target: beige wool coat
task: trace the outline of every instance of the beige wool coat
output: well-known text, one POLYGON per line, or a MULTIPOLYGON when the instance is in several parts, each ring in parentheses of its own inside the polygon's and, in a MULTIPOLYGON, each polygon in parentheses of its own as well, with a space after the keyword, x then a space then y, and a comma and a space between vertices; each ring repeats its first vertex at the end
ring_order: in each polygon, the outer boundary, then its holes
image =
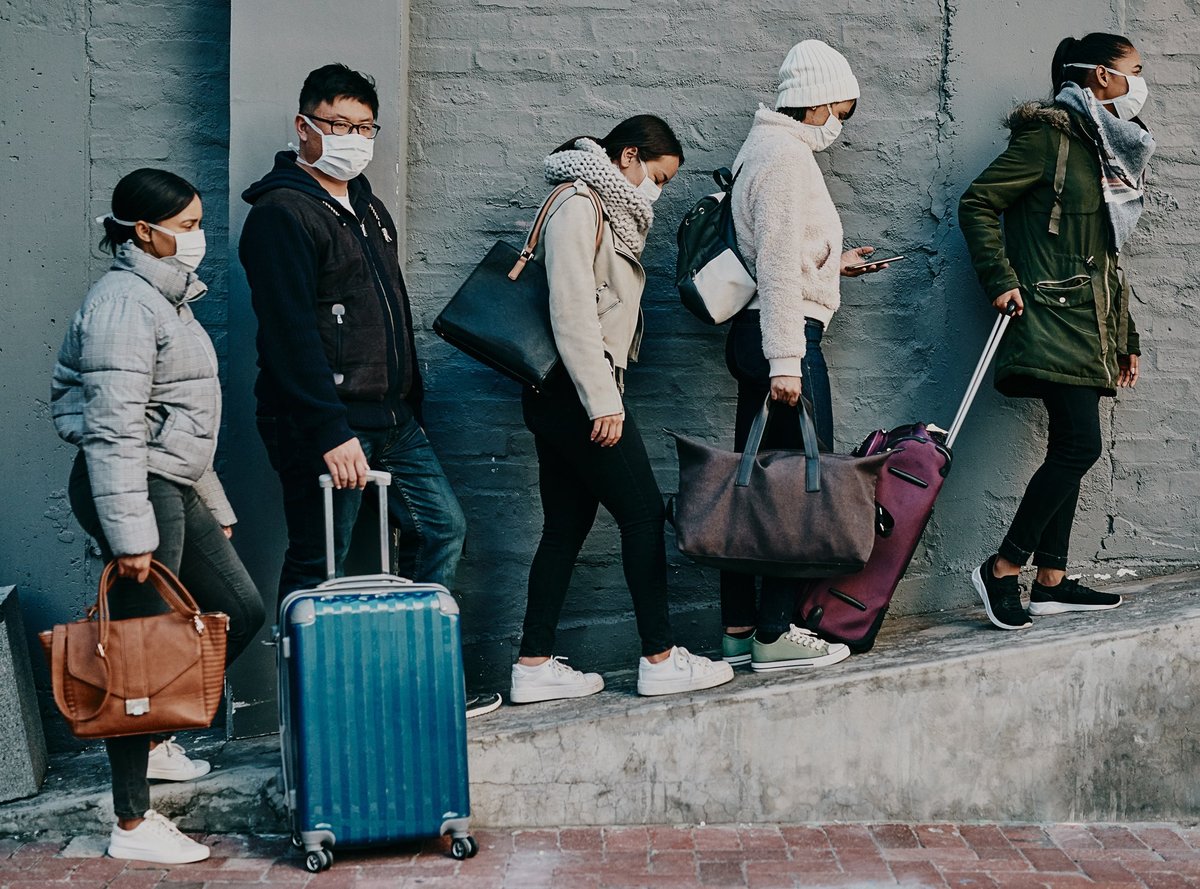
POLYGON ((637 360, 643 329, 641 301, 646 275, 637 255, 617 237, 607 219, 602 222, 603 230, 599 251, 596 247, 597 218, 585 183, 577 181, 574 192, 565 192, 551 207, 535 256, 547 270, 552 328, 562 360, 590 419, 624 412, 621 380, 628 365, 637 360))

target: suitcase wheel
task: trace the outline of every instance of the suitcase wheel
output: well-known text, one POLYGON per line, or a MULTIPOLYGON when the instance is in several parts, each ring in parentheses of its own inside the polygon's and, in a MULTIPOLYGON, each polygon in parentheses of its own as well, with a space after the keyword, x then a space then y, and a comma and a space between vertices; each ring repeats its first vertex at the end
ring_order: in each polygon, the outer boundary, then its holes
POLYGON ((470 836, 457 837, 452 840, 450 852, 452 857, 458 860, 462 860, 473 857, 477 854, 479 846, 476 840, 470 836))
POLYGON ((305 858, 305 868, 311 873, 317 873, 321 871, 329 869, 333 863, 333 853, 327 849, 320 849, 308 852, 305 858))

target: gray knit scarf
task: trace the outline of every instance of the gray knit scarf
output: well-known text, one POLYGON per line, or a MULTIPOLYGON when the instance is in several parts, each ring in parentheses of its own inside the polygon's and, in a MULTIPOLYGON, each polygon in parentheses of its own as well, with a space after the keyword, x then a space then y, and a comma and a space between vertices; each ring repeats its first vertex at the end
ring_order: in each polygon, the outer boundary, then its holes
POLYGON ((1118 251, 1134 231, 1144 207, 1145 170, 1156 146, 1153 136, 1136 122, 1123 120, 1105 110, 1090 90, 1068 81, 1055 99, 1057 104, 1080 114, 1094 123, 1100 139, 1101 185, 1118 251))
POLYGON ((652 205, 623 175, 602 147, 592 139, 583 138, 576 141, 575 148, 549 155, 545 160, 545 177, 551 185, 580 179, 597 192, 603 203, 613 231, 635 254, 640 255, 645 245, 645 239, 653 220, 652 205))

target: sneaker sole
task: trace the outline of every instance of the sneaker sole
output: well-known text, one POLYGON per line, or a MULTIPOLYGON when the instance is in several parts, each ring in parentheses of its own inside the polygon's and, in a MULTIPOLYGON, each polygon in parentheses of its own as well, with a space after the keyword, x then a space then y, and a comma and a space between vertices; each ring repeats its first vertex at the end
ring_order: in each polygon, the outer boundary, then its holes
POLYGON ((744 654, 742 655, 723 656, 722 660, 732 666, 743 666, 751 661, 751 654, 744 654))
POLYGON ((212 851, 206 846, 202 846, 197 852, 189 856, 169 856, 146 850, 114 853, 111 847, 107 850, 108 857, 118 860, 140 861, 159 864, 174 865, 179 865, 199 862, 209 859, 212 851))
POLYGON ((467 709, 466 712, 466 718, 470 719, 490 713, 500 708, 503 702, 502 698, 498 693, 494 700, 485 705, 467 709))
POLYGON ((185 782, 194 781, 204 777, 211 772, 211 766, 193 775, 184 776, 176 772, 159 771, 147 768, 147 780, 153 780, 179 782, 185 782))
POLYGON ((1111 610, 1120 606, 1123 602, 1123 598, 1114 604, 1089 605, 1083 604, 1072 604, 1056 602, 1040 603, 1031 602, 1029 608, 1031 614, 1037 616, 1049 616, 1072 612, 1087 612, 1111 610))
POLYGON ((548 689, 536 690, 526 693, 519 692, 514 689, 510 691, 510 702, 514 704, 526 704, 569 699, 591 696, 603 690, 605 684, 601 680, 595 687, 589 686, 573 689, 548 689))
POLYGON ((755 662, 751 665, 753 672, 769 672, 778 670, 812 668, 836 664, 848 658, 852 653, 847 647, 842 650, 814 658, 801 658, 781 661, 761 662, 755 662))
POLYGON ((975 568, 971 575, 971 581, 984 606, 989 621, 998 628, 1006 630, 1016 630, 1030 627, 1033 623, 1029 622, 1019 625, 1010 625, 999 620, 993 613, 987 593, 982 574, 982 566, 975 568))
MULTIPOLYGON (((719 686, 731 681, 734 677, 732 665, 724 664, 728 670, 714 670, 712 674, 700 679, 660 681, 652 685, 639 680, 637 687, 638 694, 642 696, 658 696, 704 690, 719 686)), ((715 662, 719 667, 721 662, 715 662)))

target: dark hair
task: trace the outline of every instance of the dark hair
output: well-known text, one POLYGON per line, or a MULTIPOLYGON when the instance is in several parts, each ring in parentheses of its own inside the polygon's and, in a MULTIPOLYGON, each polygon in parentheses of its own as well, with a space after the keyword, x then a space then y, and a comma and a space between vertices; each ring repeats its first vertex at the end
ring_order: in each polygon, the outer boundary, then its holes
MULTIPOLYGON (((816 107, 825 107, 823 106, 814 106, 810 107, 786 107, 775 109, 780 113, 788 116, 798 121, 802 121, 808 112, 812 110, 816 107)), ((852 100, 852 105, 844 120, 848 120, 852 118, 857 108, 858 98, 852 100)))
MULTIPOLYGON (((678 157, 680 164, 684 163, 684 153, 680 142, 666 122, 654 115, 642 114, 626 119, 613 128, 609 134, 603 138, 590 137, 601 146, 612 160, 616 161, 627 147, 636 147, 640 159, 646 161, 665 156, 678 157)), ((574 137, 555 149, 553 153, 572 150, 580 137, 574 137)))
POLYGON ((339 63, 333 63, 313 70, 306 77, 299 96, 299 112, 310 116, 322 102, 332 103, 341 97, 359 101, 370 108, 373 115, 378 116, 379 101, 373 78, 339 63))
POLYGON ((196 188, 180 176, 164 170, 149 168, 142 168, 125 175, 114 188, 111 203, 112 218, 104 217, 105 235, 99 246, 115 255, 120 245, 134 238, 134 226, 120 224, 116 220, 132 223, 139 221, 158 223, 182 212, 199 194, 196 188))
POLYGON ((1124 36, 1096 32, 1079 39, 1067 37, 1060 42, 1053 56, 1051 73, 1053 94, 1057 95, 1067 81, 1083 86, 1087 85, 1088 69, 1079 67, 1066 67, 1075 63, 1110 67, 1134 49, 1133 44, 1124 36))

